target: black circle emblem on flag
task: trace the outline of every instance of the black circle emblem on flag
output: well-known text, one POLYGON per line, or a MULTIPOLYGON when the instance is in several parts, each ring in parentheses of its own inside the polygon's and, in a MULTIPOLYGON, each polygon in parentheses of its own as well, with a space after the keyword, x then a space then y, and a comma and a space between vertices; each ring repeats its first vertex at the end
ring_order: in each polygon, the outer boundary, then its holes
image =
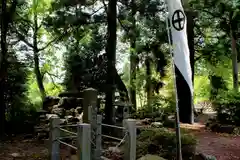
POLYGON ((185 21, 185 17, 186 19, 185 15, 182 10, 177 10, 173 13, 172 20, 172 26, 178 31, 180 31, 184 29, 185 21))

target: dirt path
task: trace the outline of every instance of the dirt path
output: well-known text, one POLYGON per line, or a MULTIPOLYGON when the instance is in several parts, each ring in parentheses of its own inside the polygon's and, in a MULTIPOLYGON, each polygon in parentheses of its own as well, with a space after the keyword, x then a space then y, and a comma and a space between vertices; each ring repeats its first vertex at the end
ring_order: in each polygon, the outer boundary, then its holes
POLYGON ((205 126, 201 124, 196 124, 192 125, 181 125, 182 128, 187 128, 193 130, 193 132, 196 136, 198 140, 197 152, 203 153, 208 155, 212 155, 216 157, 217 159, 218 160, 240 160, 240 136, 233 136, 226 134, 219 134, 215 133, 205 130, 205 126))
POLYGON ((199 141, 199 145, 197 147, 197 151, 201 152, 206 154, 213 155, 218 159, 216 160, 240 160, 240 137, 232 137, 224 135, 220 135, 215 133, 207 132, 201 132, 197 134, 197 136, 199 141))
POLYGON ((16 140, 5 142, 5 143, 0 145, 0 160, 47 160, 48 158, 48 153, 47 144, 45 143, 41 143, 35 140, 25 140, 20 138, 14 139, 16 140))
MULTIPOLYGON (((206 154, 215 156, 218 160, 240 160, 240 136, 236 137, 231 136, 227 135, 218 134, 214 133, 204 130, 203 125, 182 125, 183 128, 188 128, 193 130, 193 132, 196 136, 199 142, 198 146, 197 147, 197 152, 200 152, 206 154)), ((47 147, 47 143, 39 143, 38 141, 34 140, 28 140, 20 139, 18 138, 11 142, 10 141, 5 143, 4 145, 0 145, 0 160, 13 160, 13 156, 17 156, 16 160, 46 160, 47 158, 48 152, 47 147)))

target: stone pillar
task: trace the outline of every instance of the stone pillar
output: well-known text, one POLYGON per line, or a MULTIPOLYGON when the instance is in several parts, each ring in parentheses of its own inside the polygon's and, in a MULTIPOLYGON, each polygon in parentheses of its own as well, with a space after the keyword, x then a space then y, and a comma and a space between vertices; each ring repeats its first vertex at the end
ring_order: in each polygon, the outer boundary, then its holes
POLYGON ((96 148, 96 135, 98 126, 97 125, 97 110, 98 112, 97 103, 97 90, 96 90, 92 88, 88 88, 83 91, 83 123, 87 123, 91 125, 91 139, 92 143, 91 146, 91 150, 93 154, 94 155, 96 148))

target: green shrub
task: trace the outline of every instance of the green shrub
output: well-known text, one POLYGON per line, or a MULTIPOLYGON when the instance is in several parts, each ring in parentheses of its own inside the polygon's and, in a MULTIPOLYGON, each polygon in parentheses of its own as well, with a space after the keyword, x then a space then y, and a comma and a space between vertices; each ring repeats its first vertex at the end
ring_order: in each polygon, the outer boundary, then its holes
POLYGON ((132 117, 136 119, 153 118, 157 118, 158 120, 158 121, 163 119, 165 117, 174 113, 175 107, 175 100, 174 102, 173 98, 167 98, 163 97, 160 95, 156 95, 152 97, 151 102, 151 106, 144 105, 143 107, 139 108, 138 108, 137 112, 132 114, 132 117))
POLYGON ((143 107, 139 109, 138 108, 137 112, 132 114, 132 118, 137 119, 152 118, 160 117, 162 116, 164 112, 163 113, 163 109, 159 108, 156 108, 150 109, 147 107, 143 107))
POLYGON ((38 117, 35 106, 33 106, 29 104, 29 105, 24 106, 16 108, 13 108, 12 111, 11 115, 9 115, 8 119, 6 122, 6 130, 7 134, 19 134, 28 133, 30 134, 34 132, 34 127, 37 123, 38 117))
MULTIPOLYGON (((137 157, 140 157, 147 154, 151 154, 158 155, 161 157, 168 159, 174 159, 175 156, 176 158, 176 136, 175 132, 164 128, 148 128, 150 129, 146 129, 141 132, 137 139, 137 157)), ((194 136, 190 134, 187 132, 183 132, 181 136, 182 148, 183 159, 185 160, 190 159, 195 155, 195 150, 197 142, 194 136)))
POLYGON ((222 124, 231 124, 235 125, 240 126, 240 93, 232 91, 227 91, 229 92, 224 91, 226 92, 221 92, 216 98, 213 104, 217 113, 217 121, 222 124))
MULTIPOLYGON (((35 122, 33 121, 37 119, 34 116, 35 110, 34 112, 33 107, 26 96, 28 87, 27 83, 28 79, 28 75, 30 72, 28 69, 27 65, 19 60, 15 54, 16 53, 12 53, 8 55, 8 64, 7 77, 6 77, 4 90, 1 91, 4 92, 5 96, 6 111, 5 116, 6 114, 6 131, 8 134, 12 134, 22 132, 28 132, 34 127, 29 127, 30 123, 35 122)), ((33 126, 33 124, 30 125, 33 126)))
POLYGON ((165 118, 165 120, 164 118, 162 122, 164 127, 169 128, 174 128, 175 126, 176 121, 175 120, 171 120, 167 118, 165 118))

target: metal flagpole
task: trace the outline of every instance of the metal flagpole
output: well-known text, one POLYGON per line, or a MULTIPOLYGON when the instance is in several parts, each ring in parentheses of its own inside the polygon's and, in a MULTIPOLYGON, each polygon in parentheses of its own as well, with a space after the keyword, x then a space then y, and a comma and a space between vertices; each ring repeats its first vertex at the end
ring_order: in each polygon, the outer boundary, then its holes
MULTIPOLYGON (((167 13, 166 16, 166 20, 167 30, 169 45, 170 46, 169 48, 171 56, 172 69, 173 73, 173 78, 174 88, 176 92, 175 94, 176 106, 175 121, 176 119, 176 134, 177 142, 176 146, 177 152, 177 160, 182 160, 181 143, 181 139, 180 124, 178 101, 177 87, 176 82, 175 67, 173 51, 172 46, 170 31, 168 30, 170 30, 169 25, 169 17, 167 13)), ((166 1, 168 0, 165 0, 165 4, 166 12, 168 11, 167 3, 166 1)))

